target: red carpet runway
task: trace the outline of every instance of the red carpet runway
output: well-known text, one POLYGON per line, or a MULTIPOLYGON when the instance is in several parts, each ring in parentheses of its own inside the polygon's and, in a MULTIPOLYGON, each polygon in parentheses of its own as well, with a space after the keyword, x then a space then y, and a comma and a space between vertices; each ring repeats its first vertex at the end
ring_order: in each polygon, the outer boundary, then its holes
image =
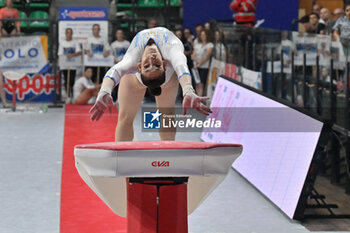
POLYGON ((90 105, 66 105, 63 151, 62 177, 61 186, 61 200, 60 223, 60 233, 117 233, 126 232, 126 223, 125 218, 122 218, 113 213, 93 192, 83 181, 80 177, 75 167, 74 160, 74 146, 78 144, 94 143, 101 142, 114 141, 115 128, 117 121, 117 110, 115 107, 112 114, 107 113, 97 122, 91 122, 88 112, 91 107, 90 105))

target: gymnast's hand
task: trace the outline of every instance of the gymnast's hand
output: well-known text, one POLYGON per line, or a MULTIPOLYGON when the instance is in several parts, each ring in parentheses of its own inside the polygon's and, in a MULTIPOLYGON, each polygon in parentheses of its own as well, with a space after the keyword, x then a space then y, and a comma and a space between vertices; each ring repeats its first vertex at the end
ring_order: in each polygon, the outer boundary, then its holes
POLYGON ((206 106, 201 102, 210 98, 208 97, 201 97, 196 95, 192 85, 188 85, 183 88, 183 111, 183 115, 187 115, 186 114, 188 108, 192 108, 201 113, 205 115, 208 115, 213 112, 206 106))
POLYGON ((91 113, 91 120, 94 121, 94 120, 98 121, 104 113, 107 107, 110 113, 112 112, 113 104, 113 100, 111 95, 111 91, 106 88, 104 88, 102 87, 99 92, 95 103, 91 109, 90 109, 89 113, 91 113))

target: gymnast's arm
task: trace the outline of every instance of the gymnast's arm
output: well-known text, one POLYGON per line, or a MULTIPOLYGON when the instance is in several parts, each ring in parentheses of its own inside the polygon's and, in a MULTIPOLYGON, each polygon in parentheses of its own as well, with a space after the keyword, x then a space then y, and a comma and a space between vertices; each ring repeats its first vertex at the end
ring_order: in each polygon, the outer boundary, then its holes
POLYGON ((127 73, 137 69, 137 61, 134 59, 137 55, 133 53, 127 53, 120 62, 116 64, 108 70, 103 79, 102 87, 105 87, 108 91, 112 91, 113 88, 118 85, 122 77, 123 76, 127 73))
POLYGON ((191 85, 192 87, 191 76, 189 69, 187 65, 187 59, 184 53, 184 49, 182 45, 183 44, 173 44, 170 50, 169 51, 169 59, 178 77, 181 86, 183 90, 185 86, 191 85))
POLYGON ((111 94, 113 89, 120 81, 123 75, 137 68, 137 59, 140 55, 138 49, 133 47, 131 50, 129 46, 129 49, 121 61, 108 70, 104 77, 101 88, 98 95, 95 103, 90 110, 91 116, 92 121, 96 120, 96 121, 100 119, 107 107, 110 112, 112 112, 113 105, 113 100, 111 94))
POLYGON ((192 108, 205 115, 209 115, 212 111, 201 102, 210 98, 208 97, 201 97, 196 95, 194 90, 192 86, 191 76, 187 64, 187 59, 184 54, 184 50, 182 44, 176 44, 172 46, 169 52, 170 54, 170 61, 175 71, 178 76, 179 82, 182 88, 184 98, 183 101, 183 114, 186 114, 188 108, 192 108))
POLYGON ((127 73, 133 71, 133 69, 137 69, 138 61, 141 57, 142 56, 142 52, 138 46, 137 40, 137 36, 135 36, 132 41, 127 51, 122 60, 109 69, 105 75, 103 79, 103 82, 101 87, 101 91, 102 89, 108 92, 111 92, 114 87, 119 84, 121 77, 127 73))

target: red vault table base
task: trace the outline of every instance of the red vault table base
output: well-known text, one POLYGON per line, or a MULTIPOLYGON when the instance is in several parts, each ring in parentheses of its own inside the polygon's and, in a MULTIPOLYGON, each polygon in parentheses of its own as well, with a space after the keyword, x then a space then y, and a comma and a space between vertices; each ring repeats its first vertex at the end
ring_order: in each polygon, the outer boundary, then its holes
POLYGON ((123 217, 127 216, 127 233, 188 233, 187 218, 224 179, 233 162, 242 153, 242 146, 235 144, 195 142, 158 141, 156 142, 123 142, 101 143, 76 146, 74 151, 77 169, 84 182, 117 214, 123 217))
POLYGON ((127 190, 127 233, 188 233, 187 216, 187 182, 188 178, 129 178, 127 190))

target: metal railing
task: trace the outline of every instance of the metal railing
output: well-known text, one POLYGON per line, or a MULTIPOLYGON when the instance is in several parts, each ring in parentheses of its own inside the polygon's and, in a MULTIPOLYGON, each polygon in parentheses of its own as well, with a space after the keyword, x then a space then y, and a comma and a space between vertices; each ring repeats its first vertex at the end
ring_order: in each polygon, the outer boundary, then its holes
POLYGON ((328 158, 324 165, 323 173, 328 174, 333 183, 346 183, 346 190, 350 195, 350 134, 349 103, 350 99, 349 90, 350 39, 342 38, 338 39, 327 36, 259 28, 253 28, 227 23, 212 22, 213 30, 219 30, 224 36, 222 41, 226 48, 227 56, 226 62, 241 66, 254 71, 261 72, 262 76, 262 91, 301 107, 312 114, 316 114, 333 123, 333 138, 329 144, 328 158))

